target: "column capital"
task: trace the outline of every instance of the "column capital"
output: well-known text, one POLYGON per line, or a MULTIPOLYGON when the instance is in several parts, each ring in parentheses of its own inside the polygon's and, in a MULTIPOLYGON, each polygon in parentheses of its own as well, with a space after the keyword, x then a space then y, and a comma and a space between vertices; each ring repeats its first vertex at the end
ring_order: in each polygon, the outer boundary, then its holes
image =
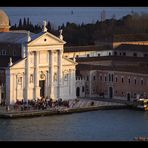
POLYGON ((39 51, 32 51, 35 53, 39 53, 39 51))
POLYGON ((57 49, 58 53, 63 53, 63 49, 57 49))
POLYGON ((55 51, 51 50, 48 50, 50 54, 51 52, 51 54, 55 51))

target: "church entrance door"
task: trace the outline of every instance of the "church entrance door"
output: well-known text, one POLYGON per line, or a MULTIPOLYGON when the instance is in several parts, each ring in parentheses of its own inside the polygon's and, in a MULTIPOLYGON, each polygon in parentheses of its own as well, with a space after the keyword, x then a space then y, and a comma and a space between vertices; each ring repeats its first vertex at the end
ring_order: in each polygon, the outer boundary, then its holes
POLYGON ((76 89, 76 96, 79 97, 80 95, 80 88, 78 86, 76 89))
POLYGON ((40 97, 45 97, 45 80, 41 80, 39 81, 40 91, 40 97))

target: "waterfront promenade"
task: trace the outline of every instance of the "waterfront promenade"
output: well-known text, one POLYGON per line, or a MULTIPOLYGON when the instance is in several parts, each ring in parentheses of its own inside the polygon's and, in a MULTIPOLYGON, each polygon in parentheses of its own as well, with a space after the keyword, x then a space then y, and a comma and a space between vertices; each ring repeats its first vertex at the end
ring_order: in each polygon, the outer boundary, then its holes
POLYGON ((109 109, 120 109, 127 108, 127 106, 123 103, 112 102, 106 101, 95 100, 85 99, 75 99, 73 100, 69 100, 69 104, 68 107, 62 106, 47 107, 46 109, 36 109, 32 108, 32 107, 26 110, 16 110, 12 107, 14 106, 10 106, 10 110, 6 110, 6 107, 0 107, 0 118, 13 118, 28 117, 45 116, 53 115, 66 114, 81 112, 97 110, 99 110, 104 109, 102 110, 109 109))

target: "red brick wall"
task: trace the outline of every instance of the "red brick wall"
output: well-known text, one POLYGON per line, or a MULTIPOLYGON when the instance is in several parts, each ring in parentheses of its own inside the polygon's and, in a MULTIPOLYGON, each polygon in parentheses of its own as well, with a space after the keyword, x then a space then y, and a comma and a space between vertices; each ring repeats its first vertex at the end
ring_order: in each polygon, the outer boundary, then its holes
MULTIPOLYGON (((147 97, 148 95, 148 75, 139 74, 126 72, 120 72, 116 71, 116 72, 111 71, 99 70, 95 71, 91 71, 92 74, 91 79, 89 77, 89 81, 86 80, 89 75, 89 71, 88 70, 82 71, 81 70, 82 77, 85 78, 85 85, 87 85, 88 89, 89 89, 89 84, 91 80, 91 90, 93 96, 93 94, 100 95, 98 94, 104 92, 105 96, 108 97, 109 95, 109 87, 112 87, 113 89, 113 98, 121 98, 127 100, 127 94, 129 93, 131 94, 131 98, 135 98, 137 94, 142 94, 142 95, 146 94, 147 97), (113 74, 113 83, 111 80, 109 83, 109 73, 112 74, 113 74), (141 79, 143 79, 143 84, 141 84, 141 79), (136 85, 135 83, 135 79, 133 78, 136 78, 136 85), (122 76, 124 81, 122 82, 122 76), (106 82, 105 79, 105 74, 106 76, 106 82), (116 80, 116 75, 117 77, 117 83, 116 80), (130 79, 130 85, 129 82, 129 77, 130 79), (95 79, 94 81, 94 77, 95 75, 95 79)), ((88 90, 86 94, 90 94, 89 93, 90 90, 88 90)))

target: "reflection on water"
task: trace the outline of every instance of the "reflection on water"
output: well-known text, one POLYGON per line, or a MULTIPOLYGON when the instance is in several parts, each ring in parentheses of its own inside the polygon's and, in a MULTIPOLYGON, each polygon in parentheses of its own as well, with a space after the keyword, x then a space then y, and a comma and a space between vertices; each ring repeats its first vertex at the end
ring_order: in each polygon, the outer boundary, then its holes
POLYGON ((36 118, 20 119, 6 120, 8 119, 0 119, 0 141, 17 141, 21 140, 26 141, 64 141, 80 141, 78 140, 87 141, 94 141, 92 140, 105 141, 116 141, 120 140, 126 141, 133 140, 134 137, 141 136, 148 136, 148 112, 137 111, 127 110, 106 110, 102 111, 97 111, 81 113, 65 115, 57 116, 40 117, 36 118))

